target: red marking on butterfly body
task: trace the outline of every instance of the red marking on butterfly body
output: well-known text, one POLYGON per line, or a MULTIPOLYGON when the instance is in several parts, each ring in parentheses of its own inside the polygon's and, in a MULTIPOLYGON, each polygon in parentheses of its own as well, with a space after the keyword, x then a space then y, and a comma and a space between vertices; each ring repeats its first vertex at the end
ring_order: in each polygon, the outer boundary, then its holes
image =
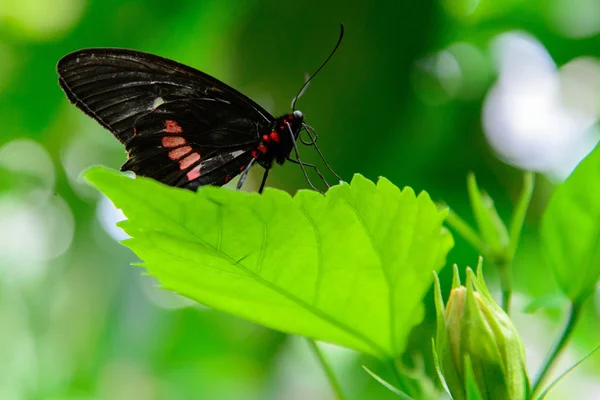
POLYGON ((190 146, 183 146, 169 151, 168 156, 171 160, 178 160, 192 151, 192 147, 190 146))
POLYGON ((280 138, 278 133, 274 131, 270 133, 270 139, 278 143, 280 142, 280 138))
POLYGON ((180 170, 184 170, 196 162, 200 160, 200 156, 198 153, 194 152, 186 157, 179 161, 180 166, 180 170))
POLYGON ((178 133, 182 133, 183 131, 182 127, 175 121, 173 120, 166 120, 165 123, 165 129, 162 131, 169 133, 175 134, 178 133))
POLYGON ((186 140, 182 137, 180 136, 164 136, 162 139, 162 143, 163 147, 168 148, 172 148, 179 147, 186 144, 186 140))

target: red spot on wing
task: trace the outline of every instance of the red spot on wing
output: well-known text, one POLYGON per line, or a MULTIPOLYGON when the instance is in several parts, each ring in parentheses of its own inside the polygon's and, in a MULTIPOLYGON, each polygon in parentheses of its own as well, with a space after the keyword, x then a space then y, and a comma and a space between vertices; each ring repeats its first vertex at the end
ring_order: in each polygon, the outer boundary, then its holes
POLYGON ((196 179, 201 176, 200 169, 201 169, 201 165, 198 165, 188 172, 187 175, 188 180, 191 181, 196 179))
POLYGON ((231 179, 231 177, 230 176, 226 176, 225 179, 225 183, 228 183, 231 179))
POLYGON ((173 120, 166 120, 165 123, 165 127, 164 132, 175 134, 178 133, 182 133, 183 131, 182 127, 175 121, 173 120))
POLYGON ((185 158, 179 161, 180 167, 181 170, 185 170, 193 164, 200 160, 200 156, 201 155, 196 152, 195 152, 185 157, 185 158))
POLYGON ((254 159, 258 158, 257 152, 256 150, 252 150, 251 154, 254 159))
POLYGON ((168 156, 171 160, 178 160, 192 151, 192 147, 190 146, 183 146, 169 151, 168 156))
POLYGON ((265 134, 264 136, 263 134, 263 140, 265 141, 269 141, 269 136, 265 134))
POLYGON ((268 149, 264 144, 263 146, 262 144, 257 147, 258 151, 259 151, 264 154, 265 153, 266 153, 268 149))
POLYGON ((136 127, 133 127, 133 136, 135 137, 137 135, 137 131, 136 127))
POLYGON ((270 139, 278 143, 280 142, 280 137, 278 133, 274 131, 270 133, 270 139))
POLYGON ((173 148, 182 146, 186 144, 186 140, 183 137, 179 136, 164 136, 162 139, 162 143, 163 147, 168 148, 173 148))

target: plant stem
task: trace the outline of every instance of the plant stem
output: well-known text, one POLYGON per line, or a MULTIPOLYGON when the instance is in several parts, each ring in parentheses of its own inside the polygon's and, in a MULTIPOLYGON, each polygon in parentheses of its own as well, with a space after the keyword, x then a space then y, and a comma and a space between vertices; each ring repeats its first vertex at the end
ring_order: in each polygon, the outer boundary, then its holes
POLYGON ((512 260, 516 251, 519 242, 524 221, 533 195, 534 187, 534 174, 531 172, 525 172, 523 178, 523 187, 511 218, 509 230, 509 243, 508 257, 512 260))
POLYGON ((505 314, 510 315, 510 308, 512 292, 512 279, 511 262, 510 262, 497 265, 500 275, 501 292, 502 296, 501 300, 502 304, 502 309, 507 313, 505 314))
POLYGON ((507 313, 505 314, 510 315, 510 311, 511 297, 512 294, 510 290, 504 290, 503 288, 502 293, 502 309, 507 313))
POLYGON ((543 383, 557 358, 560 354, 567 343, 570 339, 572 334, 581 314, 582 302, 572 302, 569 312, 569 316, 563 332, 556 343, 553 349, 547 358, 533 385, 531 393, 533 397, 540 388, 543 383))
POLYGON ((392 358, 387 361, 392 371, 393 376, 397 383, 397 387, 403 392, 408 395, 412 395, 412 389, 411 391, 410 386, 406 381, 406 380, 400 372, 398 368, 398 363, 397 365, 396 359, 392 358))
POLYGON ((508 315, 510 312, 510 304, 512 292, 512 262, 519 243, 524 222, 533 195, 534 187, 534 174, 528 171, 523 174, 523 186, 511 218, 509 230, 509 243, 508 248, 504 249, 506 262, 501 263, 499 266, 502 291, 502 307, 508 315))
POLYGON ((345 397, 342 391, 341 386, 335 375, 333 371, 327 362, 323 354, 319 348, 314 340, 307 338, 308 343, 315 353, 322 367, 328 378, 330 384, 338 400, 345 400, 345 397))
POLYGON ((397 383, 398 387, 404 390, 406 389, 404 384, 400 373, 399 372, 395 359, 393 359, 393 358, 389 360, 389 364, 395 379, 397 383))
POLYGON ((451 227, 470 244, 477 250, 481 253, 483 252, 483 245, 481 239, 476 231, 455 213, 449 208, 446 221, 450 227, 451 227))

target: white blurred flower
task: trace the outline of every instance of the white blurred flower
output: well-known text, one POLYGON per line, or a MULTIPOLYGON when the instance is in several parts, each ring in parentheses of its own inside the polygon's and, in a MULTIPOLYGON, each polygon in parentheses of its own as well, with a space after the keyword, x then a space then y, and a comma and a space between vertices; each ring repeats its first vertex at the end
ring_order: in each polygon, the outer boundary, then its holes
MULTIPOLYGON (((600 68, 597 64, 593 67, 575 69, 578 73, 561 74, 544 47, 528 34, 511 32, 499 36, 495 41, 493 48, 498 64, 499 79, 489 92, 484 103, 483 116, 484 131, 490 144, 499 156, 514 166, 547 174, 554 179, 565 179, 574 168, 593 148, 598 140, 595 125, 599 116, 598 107, 590 106, 590 100, 598 104, 600 94, 587 84, 592 75, 600 76, 600 68), (570 93, 570 97, 580 97, 589 99, 583 107, 581 102, 566 103, 565 93, 570 93)), ((571 68, 567 65, 562 70, 571 68)))

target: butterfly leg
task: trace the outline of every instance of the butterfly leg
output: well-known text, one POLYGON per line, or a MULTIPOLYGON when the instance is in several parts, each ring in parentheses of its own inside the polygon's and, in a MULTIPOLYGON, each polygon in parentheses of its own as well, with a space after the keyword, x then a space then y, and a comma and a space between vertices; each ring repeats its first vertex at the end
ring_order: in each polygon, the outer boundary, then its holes
MULTIPOLYGON (((289 123, 286 122, 287 127, 292 139, 293 146, 296 156, 297 160, 294 160, 292 161, 298 164, 301 168, 305 178, 307 182, 311 187, 314 190, 320 193, 323 193, 315 187, 308 176, 308 175, 305 168, 305 163, 298 161, 299 159, 300 160, 299 152, 295 137, 293 132, 289 123)), ((289 157, 287 159, 291 160, 289 157)))
POLYGON ((290 157, 285 158, 291 162, 305 167, 312 168, 314 169, 317 174, 325 184, 329 189, 331 187, 330 186, 323 175, 320 171, 314 164, 306 163, 302 161, 294 159, 290 157))
POLYGON ((269 171, 269 169, 265 169, 261 183, 261 184, 258 191, 259 194, 262 194, 264 187, 266 183, 267 178, 269 171))
POLYGON ((254 157, 248 164, 243 171, 237 184, 236 190, 240 190, 243 184, 246 179, 251 167, 255 163, 256 159, 254 157))
POLYGON ((310 126, 304 123, 303 126, 308 135, 311 140, 306 142, 302 139, 303 144, 307 145, 311 145, 315 147, 315 148, 325 165, 333 175, 335 175, 341 182, 342 179, 331 167, 320 150, 316 143, 318 135, 316 131, 310 126))

